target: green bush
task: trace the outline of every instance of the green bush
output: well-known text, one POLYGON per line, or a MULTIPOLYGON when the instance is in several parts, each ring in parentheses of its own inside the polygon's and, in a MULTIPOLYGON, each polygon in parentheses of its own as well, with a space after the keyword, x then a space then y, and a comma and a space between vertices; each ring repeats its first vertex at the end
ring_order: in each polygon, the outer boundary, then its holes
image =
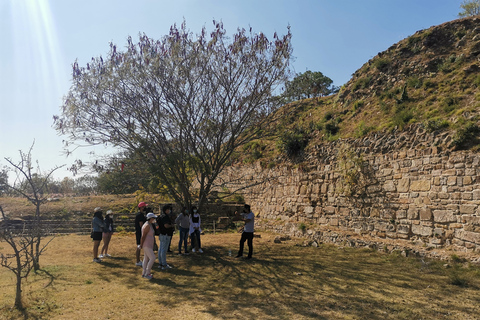
POLYGON ((377 58, 373 63, 374 65, 378 70, 383 72, 387 70, 391 63, 391 60, 387 58, 377 58))
POLYGON ((280 138, 278 144, 278 148, 290 158, 295 158, 300 156, 303 152, 305 148, 308 144, 308 137, 302 132, 285 132, 280 138))
POLYGON ((365 104, 364 101, 360 100, 355 102, 353 107, 354 111, 357 111, 361 109, 364 105, 365 104))
POLYGON ((455 134, 453 139, 453 143, 457 149, 462 149, 467 148, 470 146, 477 144, 478 136, 480 132, 480 128, 474 123, 470 122, 468 123, 467 123, 465 127, 459 129, 456 134, 455 134))
POLYGON ((339 127, 335 122, 329 122, 325 124, 325 130, 328 135, 332 135, 332 136, 338 133, 340 128, 339 127))
POLYGON ((433 119, 431 120, 427 120, 425 123, 425 128, 428 132, 432 132, 441 130, 449 127, 449 123, 448 120, 444 119, 433 119))
POLYGON ((363 89, 367 88, 370 83, 371 79, 371 77, 364 77, 366 78, 361 78, 357 79, 353 85, 352 90, 355 91, 358 89, 363 89))

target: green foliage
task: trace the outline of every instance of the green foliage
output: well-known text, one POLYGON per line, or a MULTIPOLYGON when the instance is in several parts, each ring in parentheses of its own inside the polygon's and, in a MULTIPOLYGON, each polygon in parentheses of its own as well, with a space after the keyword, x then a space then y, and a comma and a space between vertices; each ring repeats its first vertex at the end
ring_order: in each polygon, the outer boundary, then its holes
POLYGON ((371 77, 363 77, 356 80, 352 87, 352 90, 355 91, 359 89, 363 89, 367 88, 371 81, 371 77))
POLYGON ((459 104, 461 98, 457 96, 448 96, 444 98, 441 104, 442 107, 445 112, 448 113, 456 109, 459 104))
POLYGON ((366 135, 370 132, 374 130, 376 128, 373 126, 366 126, 364 121, 360 121, 360 122, 355 130, 355 136, 356 138, 360 138, 366 135))
POLYGON ((458 129, 453 139, 453 143, 457 149, 465 149, 470 146, 478 144, 478 136, 480 132, 480 128, 476 124, 472 122, 468 122, 463 128, 458 129))
POLYGON ((298 225, 298 229, 303 232, 305 232, 307 228, 308 227, 304 224, 306 223, 301 222, 303 223, 301 223, 298 225))
POLYGON ((407 85, 412 88, 417 89, 422 87, 423 83, 422 79, 419 78, 415 76, 413 76, 407 79, 407 85))
POLYGON ((359 100, 355 102, 353 106, 353 109, 355 112, 358 111, 365 105, 364 101, 360 100, 359 100))
POLYGON ((407 109, 400 109, 399 111, 394 114, 392 121, 394 126, 396 126, 400 128, 402 128, 407 124, 414 118, 414 115, 412 111, 407 109))
POLYGON ((444 119, 433 119, 425 121, 424 126, 425 124, 425 128, 428 132, 432 132, 442 130, 448 128, 450 124, 449 124, 448 120, 444 119))
POLYGON ((464 0, 460 6, 462 10, 458 15, 459 17, 463 17, 476 16, 480 14, 480 0, 464 0))
POLYGON ((277 146, 289 159, 294 159, 302 155, 305 148, 308 144, 309 139, 307 134, 303 130, 298 129, 294 132, 285 132, 280 136, 280 140, 278 141, 277 146))
POLYGON ((305 73, 300 73, 296 75, 294 79, 286 83, 286 89, 283 95, 286 101, 286 102, 290 102, 307 98, 327 96, 333 93, 338 92, 338 87, 333 86, 333 82, 331 79, 319 72, 306 71, 305 73))
POLYGON ((325 124, 325 130, 326 134, 332 136, 336 135, 339 131, 340 129, 338 125, 335 121, 330 121, 325 124))
POLYGON ((379 71, 384 72, 387 70, 391 63, 391 59, 387 58, 377 58, 373 63, 373 64, 379 71))

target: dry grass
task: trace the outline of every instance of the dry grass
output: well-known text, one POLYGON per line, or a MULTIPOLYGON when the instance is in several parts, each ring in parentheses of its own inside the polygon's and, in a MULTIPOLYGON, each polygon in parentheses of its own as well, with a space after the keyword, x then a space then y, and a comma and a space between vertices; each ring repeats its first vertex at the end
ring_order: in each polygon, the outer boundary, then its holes
MULTIPOLYGON (((166 260, 175 267, 168 271, 158 271, 156 263, 153 282, 141 278, 141 269, 134 266, 135 239, 133 234, 114 234, 111 245, 112 257, 99 264, 91 262, 92 243, 88 236, 72 235, 55 238, 41 260, 42 271, 29 277, 24 287, 24 301, 27 307, 23 314, 12 309, 15 289, 13 275, 4 268, 0 269, 0 319, 136 319, 143 317, 178 319, 435 319, 476 319, 480 311, 480 273, 479 268, 458 263, 447 269, 439 262, 423 262, 417 259, 379 253, 371 251, 322 245, 318 248, 300 246, 301 240, 292 240, 279 244, 273 243, 274 235, 261 232, 261 238, 254 238, 255 251, 253 261, 239 260, 227 255, 230 249, 235 256, 240 235, 235 233, 203 235, 204 254, 184 256, 169 255, 166 260)), ((0 253, 7 250, 5 243, 0 243, 0 253)), ((175 234, 172 246, 178 240, 175 234)))

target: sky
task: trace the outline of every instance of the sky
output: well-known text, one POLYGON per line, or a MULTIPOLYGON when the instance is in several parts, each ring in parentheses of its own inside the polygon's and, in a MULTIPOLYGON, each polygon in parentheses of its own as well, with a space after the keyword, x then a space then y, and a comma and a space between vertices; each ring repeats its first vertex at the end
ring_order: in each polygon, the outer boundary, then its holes
POLYGON ((85 162, 93 160, 92 151, 98 154, 107 154, 115 150, 101 148, 78 148, 69 157, 65 157, 63 141, 66 137, 60 136, 53 128, 53 115, 60 115, 63 96, 67 94, 71 84, 71 65, 77 60, 80 66, 85 66, 93 57, 106 56, 111 41, 120 49, 126 46, 128 35, 137 40, 139 33, 145 33, 149 38, 159 39, 168 33, 171 25, 179 25, 185 20, 189 30, 196 34, 205 26, 209 32, 213 29, 213 20, 222 21, 228 34, 233 34, 239 28, 252 29, 255 33, 262 32, 272 39, 275 31, 280 35, 287 33, 287 26, 291 27, 294 60, 292 66, 294 72, 319 71, 333 80, 333 85, 340 86, 348 82, 354 72, 370 59, 399 41, 423 29, 457 19, 462 0, 234 0, 66 0, 0 0, 0 169, 7 164, 5 157, 17 163, 20 159, 19 151, 28 152, 32 146, 32 159, 38 162, 41 173, 45 174, 56 167, 64 166, 54 172, 54 178, 59 180, 73 175, 67 170, 76 158, 85 162))

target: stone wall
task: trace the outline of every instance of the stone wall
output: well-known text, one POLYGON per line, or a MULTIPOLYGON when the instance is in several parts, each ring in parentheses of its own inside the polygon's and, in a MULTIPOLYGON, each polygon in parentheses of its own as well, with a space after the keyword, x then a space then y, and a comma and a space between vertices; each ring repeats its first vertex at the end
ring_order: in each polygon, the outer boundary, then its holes
POLYGON ((359 239, 372 239, 378 243, 394 241, 431 248, 450 248, 480 253, 480 153, 452 150, 449 145, 451 138, 448 134, 428 133, 419 125, 406 131, 380 134, 356 140, 340 140, 327 144, 318 145, 309 152, 305 161, 297 164, 283 163, 272 169, 263 168, 260 164, 235 166, 228 169, 223 177, 223 183, 230 189, 252 185, 244 191, 245 202, 250 203, 257 216, 257 225, 289 235, 304 235, 323 241, 344 235, 353 236, 359 239))

